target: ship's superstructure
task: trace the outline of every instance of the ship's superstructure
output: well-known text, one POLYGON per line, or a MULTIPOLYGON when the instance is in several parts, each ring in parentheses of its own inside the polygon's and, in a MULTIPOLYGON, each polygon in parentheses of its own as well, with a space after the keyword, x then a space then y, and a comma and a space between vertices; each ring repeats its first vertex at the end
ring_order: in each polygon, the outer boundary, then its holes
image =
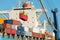
POLYGON ((47 23, 45 19, 43 23, 44 24, 40 23, 41 22, 37 19, 45 12, 47 12, 47 10, 43 9, 35 9, 33 5, 28 2, 26 2, 23 4, 23 8, 19 8, 21 7, 17 8, 13 9, 14 10, 1 11, 0 10, 0 15, 2 15, 0 18, 0 23, 1 27, 0 32, 1 32, 3 37, 6 38, 7 38, 8 35, 8 38, 12 38, 12 37, 17 40, 20 39, 21 40, 26 40, 24 39, 29 40, 41 40, 39 39, 43 40, 47 39, 47 40, 51 39, 49 40, 54 40, 54 36, 53 38, 54 34, 55 33, 51 34, 53 33, 48 33, 50 32, 46 29, 47 23), (41 25, 43 25, 43 28, 40 28, 41 25), (46 38, 50 37, 49 38, 49 39, 46 38), (39 15, 38 13, 39 11, 39 15), (6 35, 7 35, 7 36, 6 37, 6 35), (46 35, 47 35, 47 36, 46 37, 46 35), (53 35, 53 36, 52 37, 52 35, 53 35), (22 38, 21 39, 21 37, 22 37, 22 38), (25 37, 26 37, 26 38, 25 39, 25 37), (18 38, 19 39, 17 39, 17 38, 18 38))

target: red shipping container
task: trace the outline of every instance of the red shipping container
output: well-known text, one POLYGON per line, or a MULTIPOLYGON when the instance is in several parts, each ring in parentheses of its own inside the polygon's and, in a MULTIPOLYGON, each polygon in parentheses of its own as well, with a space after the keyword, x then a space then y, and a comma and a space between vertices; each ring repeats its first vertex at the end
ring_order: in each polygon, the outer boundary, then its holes
POLYGON ((15 29, 11 29, 11 34, 16 34, 16 30, 15 29))
POLYGON ((20 25, 20 21, 14 20, 12 20, 13 25, 20 25))
POLYGON ((45 35, 44 34, 40 34, 40 38, 45 38, 45 35))
POLYGON ((10 33, 9 34, 11 33, 11 29, 10 28, 6 28, 6 33, 10 33))
POLYGON ((11 28, 11 25, 9 24, 2 24, 4 28, 11 28))
POLYGON ((38 33, 33 32, 32 35, 34 37, 39 38, 40 36, 40 34, 38 33))
POLYGON ((20 13, 19 16, 19 18, 25 21, 29 20, 28 19, 28 16, 23 14, 24 13, 20 13))

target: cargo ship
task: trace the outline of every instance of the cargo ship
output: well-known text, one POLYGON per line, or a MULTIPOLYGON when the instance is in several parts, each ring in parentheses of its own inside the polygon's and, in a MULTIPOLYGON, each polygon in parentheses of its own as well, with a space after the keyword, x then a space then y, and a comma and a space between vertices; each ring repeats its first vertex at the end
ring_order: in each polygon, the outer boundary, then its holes
POLYGON ((22 7, 21 8, 19 3, 18 5, 20 6, 17 8, 15 8, 11 10, 6 10, 0 11, 0 17, 1 15, 0 20, 0 34, 1 40, 55 40, 55 36, 54 32, 52 33, 49 32, 46 28, 46 27, 48 24, 46 20, 44 20, 42 24, 40 21, 41 20, 37 20, 46 12, 47 12, 47 10, 42 8, 36 9, 32 3, 28 1, 24 2, 22 7), (44 28, 41 28, 42 27, 44 28))

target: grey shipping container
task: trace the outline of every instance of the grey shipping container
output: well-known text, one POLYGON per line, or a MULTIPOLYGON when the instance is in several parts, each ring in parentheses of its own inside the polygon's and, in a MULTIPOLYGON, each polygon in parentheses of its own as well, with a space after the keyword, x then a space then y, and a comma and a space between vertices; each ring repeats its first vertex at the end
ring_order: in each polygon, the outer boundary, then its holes
POLYGON ((27 36, 32 36, 32 32, 25 32, 24 35, 27 36))

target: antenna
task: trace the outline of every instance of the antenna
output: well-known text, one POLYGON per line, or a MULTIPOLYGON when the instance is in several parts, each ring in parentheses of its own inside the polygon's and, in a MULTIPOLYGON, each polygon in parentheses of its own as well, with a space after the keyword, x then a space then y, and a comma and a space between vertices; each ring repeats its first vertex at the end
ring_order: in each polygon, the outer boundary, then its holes
POLYGON ((18 8, 20 8, 20 0, 18 0, 18 8))

